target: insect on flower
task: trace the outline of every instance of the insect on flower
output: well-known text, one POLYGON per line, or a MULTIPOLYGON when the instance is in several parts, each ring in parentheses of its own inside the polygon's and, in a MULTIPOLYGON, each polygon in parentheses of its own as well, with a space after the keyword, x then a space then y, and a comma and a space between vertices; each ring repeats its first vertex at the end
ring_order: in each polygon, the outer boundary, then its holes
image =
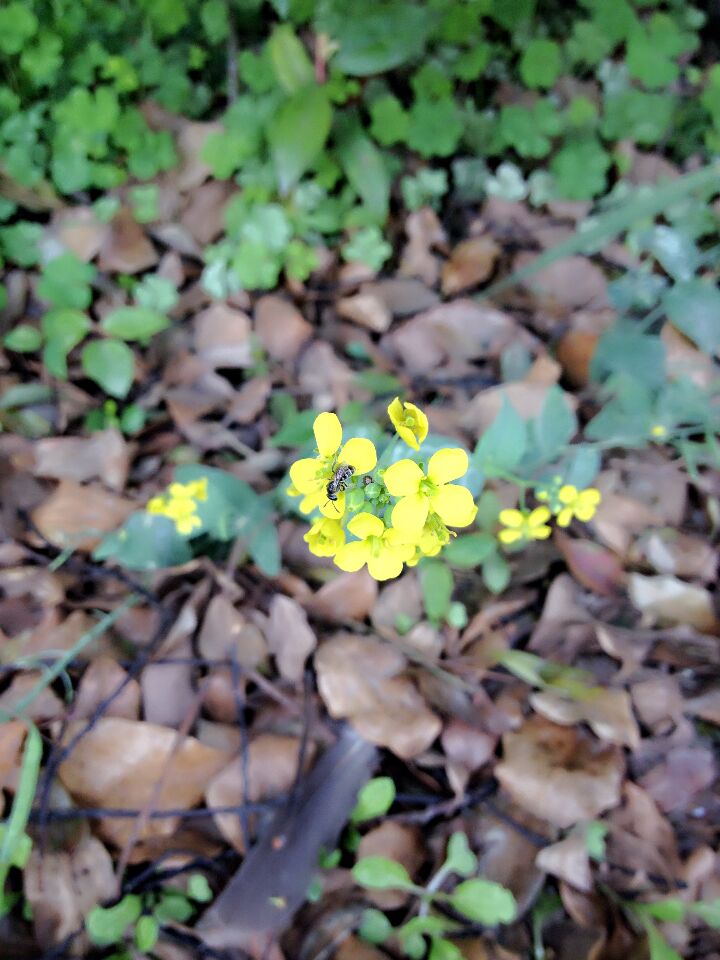
POLYGON ((355 467, 342 463, 335 466, 332 478, 327 484, 326 491, 328 501, 337 502, 339 492, 346 490, 347 484, 355 472, 355 467))

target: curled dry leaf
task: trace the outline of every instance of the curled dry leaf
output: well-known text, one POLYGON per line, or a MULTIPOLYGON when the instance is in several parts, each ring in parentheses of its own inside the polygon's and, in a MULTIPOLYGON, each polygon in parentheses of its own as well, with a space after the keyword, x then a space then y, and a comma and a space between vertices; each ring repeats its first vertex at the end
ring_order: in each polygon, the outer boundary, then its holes
POLYGON ((104 236, 98 259, 99 271, 112 273, 135 274, 147 269, 158 262, 158 253, 141 226, 137 223, 128 209, 123 207, 114 218, 104 236))
POLYGON ((631 693, 634 706, 642 723, 654 734, 667 733, 680 722, 684 706, 678 680, 675 676, 653 676, 632 685, 631 693))
POLYGON ((35 475, 59 480, 67 479, 79 482, 100 479, 111 489, 119 492, 124 489, 128 474, 130 450, 121 433, 115 427, 93 433, 90 437, 52 437, 37 441, 33 447, 33 462, 30 468, 35 475))
POLYGON ((231 183, 214 181, 210 181, 193 190, 188 199, 187 205, 179 218, 179 227, 185 230, 201 248, 216 239, 223 231, 225 223, 225 211, 229 200, 236 189, 231 183))
POLYGON ((718 569, 718 555, 712 544, 702 538, 671 529, 649 531, 635 544, 632 559, 636 561, 636 556, 645 559, 657 573, 698 580, 704 583, 710 583, 716 581, 718 569))
POLYGON ((253 364, 250 318, 243 311, 235 309, 223 303, 214 303, 196 316, 194 322, 194 344, 198 355, 212 368, 244 368, 253 364))
POLYGON ((371 638, 341 632, 321 645, 315 656, 318 687, 330 715, 336 718, 347 718, 364 738, 377 745, 386 747, 403 759, 411 759, 426 750, 439 734, 441 726, 439 718, 432 714, 410 680, 400 675, 406 667, 405 657, 392 647, 371 638))
POLYGON ((631 702, 627 691, 607 688, 594 688, 585 699, 569 700, 551 692, 537 692, 531 695, 530 701, 534 709, 553 722, 566 726, 586 722, 600 739, 635 749, 640 743, 640 732, 632 711, 631 702))
POLYGON ((444 728, 441 739, 447 762, 448 779, 457 797, 463 795, 471 775, 489 761, 493 756, 497 741, 497 737, 478 729, 459 719, 451 719, 444 728))
POLYGON ((88 206, 74 206, 63 208, 54 214, 51 223, 51 229, 57 236, 63 247, 73 253, 80 259, 88 263, 95 259, 101 248, 106 234, 109 229, 108 225, 100 222, 97 218, 92 208, 88 206))
MULTIPOLYGON (((415 877, 425 858, 421 834, 417 828, 392 821, 386 821, 363 836, 357 851, 357 859, 373 856, 385 857, 402 865, 407 871, 411 878, 415 877)), ((400 890, 368 890, 365 895, 379 908, 385 910, 399 909, 408 902, 410 894, 400 890)))
MULTIPOLYGON (((77 742, 59 770, 60 780, 78 804, 93 807, 116 807, 119 802, 130 809, 142 809, 153 800, 158 782, 162 782, 153 809, 188 809, 200 802, 209 779, 227 764, 228 756, 224 752, 204 745, 194 738, 178 736, 176 730, 147 722, 104 717, 77 742)), ((105 837, 120 846, 134 833, 135 821, 110 819, 100 821, 100 829, 105 837)), ((139 838, 173 835, 179 818, 149 820, 144 826, 139 838)), ((69 725, 66 735, 66 743, 85 727, 83 723, 69 725)))
POLYGON ((602 744, 580 729, 563 727, 538 717, 530 718, 517 732, 503 734, 503 759, 495 768, 495 776, 516 802, 528 810, 542 816, 558 827, 568 827, 580 821, 592 819, 619 803, 624 767, 621 750, 614 745, 602 744))
POLYGON ((394 317, 404 317, 412 315, 436 305, 439 301, 439 297, 436 292, 417 279, 401 277, 387 277, 376 281, 363 284, 360 290, 360 294, 372 296, 380 300, 394 317))
POLYGON ((417 576, 414 570, 407 570, 404 574, 384 586, 370 614, 373 626, 379 631, 395 631, 398 623, 398 617, 415 622, 419 621, 423 613, 423 602, 422 593, 417 576))
POLYGON ((575 387, 585 387, 590 380, 590 365, 600 337, 599 333, 587 330, 570 329, 561 339, 557 346, 556 355, 566 376, 575 387))
MULTIPOLYGON (((556 304, 570 311, 579 308, 602 308, 608 306, 607 289, 607 279, 602 270, 585 256, 568 256, 560 259, 536 272, 524 282, 524 286, 530 290, 542 304, 556 304)), ((522 252, 515 260, 514 269, 521 269, 534 261, 537 256, 522 252)))
POLYGON ((313 328, 294 305, 282 297, 270 294, 261 297, 257 302, 255 308, 255 331, 259 339, 271 358, 277 361, 290 361, 295 359, 304 343, 313 336, 313 328))
POLYGON ((699 717, 708 722, 720 726, 720 686, 709 690, 704 693, 686 700, 684 704, 684 711, 692 716, 699 717))
POLYGON ((372 578, 366 569, 351 573, 341 573, 321 588, 305 605, 310 611, 331 622, 340 623, 351 621, 362 621, 368 616, 374 607, 378 594, 378 582, 372 578))
POLYGON ((536 857, 536 863, 539 868, 565 882, 576 889, 586 892, 592 891, 593 882, 586 841, 582 831, 571 834, 562 840, 543 849, 536 857))
POLYGON ((441 287, 444 296, 451 296, 482 283, 491 276, 501 251, 499 246, 492 237, 485 235, 464 240, 454 247, 449 260, 444 263, 441 269, 441 287))
POLYGON ((304 610, 296 600, 281 594, 275 594, 270 603, 270 614, 265 632, 271 653, 275 656, 279 672, 284 679, 294 682, 302 680, 306 659, 317 647, 317 637, 309 624, 304 610))
POLYGON ((663 624, 683 624, 691 626, 702 632, 717 633, 720 627, 714 609, 712 598, 707 589, 683 581, 673 576, 646 576, 632 572, 628 582, 630 598, 637 609, 652 622, 663 624))
POLYGON ((327 341, 315 340, 303 351, 299 360, 298 377, 301 391, 312 394, 312 406, 319 410, 331 410, 340 408, 349 400, 351 386, 356 375, 348 364, 341 360, 327 341))
POLYGON ((115 529, 126 520, 137 506, 133 501, 109 492, 95 484, 82 485, 72 480, 62 480, 54 492, 39 506, 33 511, 32 518, 35 526, 42 536, 58 547, 91 550, 98 544, 103 535, 115 529))
MULTIPOLYGON (((249 743, 247 751, 247 785, 245 781, 245 765, 241 758, 237 757, 211 780, 205 791, 205 798, 209 807, 241 806, 243 802, 256 803, 288 792, 296 780, 300 758, 301 741, 296 737, 261 734, 249 743)), ((240 820, 237 814, 216 814, 213 819, 226 840, 242 853, 246 849, 240 820)), ((305 758, 306 767, 311 762, 315 752, 314 744, 310 743, 305 758)))

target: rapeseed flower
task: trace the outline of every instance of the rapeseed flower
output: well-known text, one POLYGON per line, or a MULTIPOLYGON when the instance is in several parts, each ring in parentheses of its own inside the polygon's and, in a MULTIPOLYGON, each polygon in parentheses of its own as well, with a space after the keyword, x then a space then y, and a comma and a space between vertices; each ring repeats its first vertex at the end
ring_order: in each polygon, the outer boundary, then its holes
POLYGON ((652 438, 657 440, 661 440, 665 439, 668 435, 668 431, 667 427, 662 424, 658 423, 652 426, 650 430, 650 434, 652 438))
POLYGON ((413 449, 417 451, 420 445, 427 437, 429 426, 427 416, 415 405, 409 402, 401 402, 397 396, 390 404, 387 409, 390 419, 398 434, 405 443, 413 449))
POLYGON ((460 527, 468 526, 475 518, 477 511, 472 495, 468 489, 450 482, 463 476, 467 471, 469 463, 467 453, 459 448, 438 450, 429 460, 427 476, 413 460, 404 459, 390 466, 383 474, 383 480, 388 491, 392 496, 401 498, 392 510, 392 523, 394 527, 417 538, 422 531, 429 513, 436 513, 445 525, 460 527))
POLYGON ((302 513, 309 513, 318 507, 322 515, 330 519, 339 519, 345 513, 345 493, 340 489, 334 502, 327 497, 327 485, 333 478, 339 465, 351 466, 356 474, 366 473, 375 467, 377 460, 374 444, 367 438, 353 438, 342 444, 342 426, 336 414, 327 412, 317 415, 313 427, 318 456, 313 458, 303 458, 293 463, 290 469, 290 476, 293 488, 304 497, 299 506, 302 513))
POLYGON ((308 544, 309 550, 315 555, 321 557, 331 557, 335 555, 339 548, 345 544, 346 538, 341 522, 336 519, 329 519, 323 517, 315 522, 303 538, 308 544))
POLYGON ((177 532, 184 536, 190 534, 196 529, 202 527, 202 522, 197 513, 197 502, 207 501, 207 477, 184 484, 176 482, 170 484, 167 492, 152 498, 146 506, 147 513, 165 516, 174 522, 177 532))
POLYGON ((370 575, 376 580, 383 581, 397 577, 402 572, 403 564, 415 554, 415 546, 407 541, 403 533, 395 528, 386 528, 381 519, 366 511, 355 515, 347 524, 347 530, 359 539, 344 544, 339 548, 335 556, 335 564, 342 570, 349 572, 357 571, 367 564, 370 575))
POLYGON ((559 527, 567 527, 575 516, 583 522, 589 521, 595 514, 601 499, 600 491, 595 488, 588 488, 579 492, 575 486, 569 485, 562 486, 557 495, 561 505, 556 517, 559 527))
POLYGON ((514 509, 505 509, 500 511, 498 519, 505 528, 498 533, 498 538, 502 544, 509 545, 520 541, 543 540, 550 536, 551 530, 547 523, 551 516, 550 508, 542 506, 531 511, 514 509))

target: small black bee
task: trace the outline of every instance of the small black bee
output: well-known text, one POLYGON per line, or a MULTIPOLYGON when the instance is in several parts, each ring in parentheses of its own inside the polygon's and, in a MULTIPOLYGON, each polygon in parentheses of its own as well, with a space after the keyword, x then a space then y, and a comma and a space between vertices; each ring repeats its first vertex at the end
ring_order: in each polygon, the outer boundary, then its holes
POLYGON ((334 502, 338 500, 338 494, 346 489, 346 485, 355 472, 355 468, 346 464, 339 464, 336 468, 333 477, 328 483, 326 489, 328 500, 334 502))

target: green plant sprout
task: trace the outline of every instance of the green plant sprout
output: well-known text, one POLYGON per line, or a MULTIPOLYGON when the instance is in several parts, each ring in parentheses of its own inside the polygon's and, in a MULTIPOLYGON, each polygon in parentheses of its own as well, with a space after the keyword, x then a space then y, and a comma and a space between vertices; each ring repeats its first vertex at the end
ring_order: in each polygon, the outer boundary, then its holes
POLYGON ((470 921, 490 926, 512 922, 518 913, 514 895, 500 884, 475 876, 478 866, 477 858, 469 847, 464 833, 456 832, 450 837, 444 862, 424 887, 415 885, 402 864, 383 857, 366 857, 358 861, 353 868, 353 877, 358 885, 374 890, 403 890, 418 898, 417 915, 397 927, 393 927, 381 910, 366 909, 359 931, 362 937, 372 943, 391 943, 398 946, 401 952, 412 960, 421 960, 426 956, 431 960, 458 960, 463 955, 452 941, 453 934, 462 930, 463 922, 452 919, 438 908, 449 908, 470 921), (465 878, 457 882, 452 877, 465 878))

